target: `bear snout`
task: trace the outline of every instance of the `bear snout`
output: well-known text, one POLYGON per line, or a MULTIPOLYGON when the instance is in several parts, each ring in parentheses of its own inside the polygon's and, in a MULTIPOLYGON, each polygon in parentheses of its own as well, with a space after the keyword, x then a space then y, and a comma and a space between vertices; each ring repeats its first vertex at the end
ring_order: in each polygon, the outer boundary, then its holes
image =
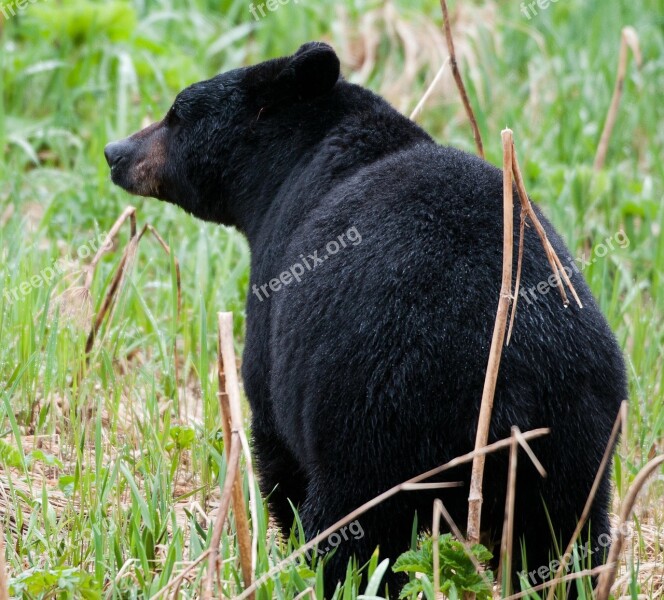
POLYGON ((120 141, 112 142, 106 145, 104 149, 104 155, 109 166, 113 171, 113 168, 119 165, 122 161, 127 159, 129 152, 128 144, 127 140, 122 140, 120 141))
POLYGON ((121 187, 130 193, 134 193, 129 174, 130 168, 135 156, 135 144, 128 138, 123 140, 112 142, 106 145, 104 149, 104 155, 109 166, 113 183, 121 187))
POLYGON ((160 191, 163 187, 162 180, 164 163, 166 158, 164 133, 161 123, 156 123, 127 138, 107 144, 103 151, 111 172, 111 179, 113 183, 121 187, 130 193, 137 195, 161 198, 160 191))

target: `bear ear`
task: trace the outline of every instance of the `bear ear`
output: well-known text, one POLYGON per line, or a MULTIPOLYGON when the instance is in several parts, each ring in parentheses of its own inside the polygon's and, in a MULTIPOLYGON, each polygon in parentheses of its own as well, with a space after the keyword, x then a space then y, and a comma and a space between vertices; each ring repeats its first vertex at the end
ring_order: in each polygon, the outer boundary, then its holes
POLYGON ((301 46, 291 58, 278 78, 280 84, 289 87, 300 99, 313 99, 330 91, 338 81, 340 74, 340 62, 333 48, 323 42, 311 42, 301 46))

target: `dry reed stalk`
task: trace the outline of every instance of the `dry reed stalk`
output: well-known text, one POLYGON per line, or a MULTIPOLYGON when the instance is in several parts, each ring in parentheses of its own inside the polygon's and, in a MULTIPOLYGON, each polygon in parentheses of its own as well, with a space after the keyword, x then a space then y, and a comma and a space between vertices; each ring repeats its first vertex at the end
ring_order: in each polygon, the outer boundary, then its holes
MULTIPOLYGON (((181 318, 182 303, 181 282, 181 273, 178 259, 173 255, 169 246, 152 225, 148 224, 147 227, 168 256, 173 258, 173 262, 176 278, 176 288, 177 298, 176 317, 177 321, 176 326, 179 325, 181 318)), ((175 386, 177 397, 178 416, 181 417, 180 404, 180 389, 179 385, 180 379, 180 371, 177 347, 177 339, 174 335, 173 344, 173 351, 175 386)))
POLYGON ((527 441, 517 427, 515 434, 518 442, 524 450, 541 476, 543 477, 547 477, 547 473, 540 461, 538 460, 527 441))
POLYGON ((503 600, 516 600, 525 597, 532 596, 534 592, 540 591, 549 588, 555 588, 558 584, 586 577, 594 576, 608 570, 608 565, 602 565, 591 569, 585 570, 574 573, 571 573, 557 579, 555 578, 533 587, 530 587, 526 590, 513 594, 502 599, 503 600))
MULTIPOLYGON (((123 224, 129 219, 131 235, 116 269, 101 306, 94 319, 86 342, 85 357, 85 363, 81 367, 80 376, 82 380, 85 366, 89 364, 91 353, 99 330, 106 317, 111 320, 115 301, 125 279, 130 270, 137 251, 138 244, 146 232, 150 232, 155 238, 166 254, 171 258, 172 252, 168 245, 152 225, 146 224, 141 230, 137 232, 136 209, 132 206, 128 206, 113 225, 87 268, 85 281, 82 288, 73 288, 64 292, 74 291, 78 297, 79 289, 85 298, 91 299, 91 289, 96 268, 103 255, 109 251, 123 224)), ((176 318, 179 323, 181 316, 182 295, 181 290, 181 276, 179 262, 173 255, 174 266, 176 275, 177 301, 177 313, 176 318)), ((179 397, 179 364, 176 339, 173 343, 173 352, 176 392, 179 397)))
POLYGON ((223 530, 229 511, 236 477, 239 470, 239 464, 241 453, 241 442, 238 435, 233 431, 230 442, 231 446, 227 466, 226 477, 222 491, 221 500, 213 529, 212 537, 210 543, 210 551, 208 557, 208 567, 205 579, 203 584, 202 599, 207 600, 212 599, 213 584, 215 573, 218 577, 219 566, 218 562, 219 554, 219 546, 223 530))
MULTIPOLYGON (((211 553, 211 548, 208 548, 201 553, 197 558, 188 565, 176 576, 167 583, 150 598, 150 600, 157 600, 166 594, 171 588, 175 588, 176 592, 188 575, 206 559, 208 558, 211 553)), ((173 598, 178 598, 174 594, 173 598)))
POLYGON ((442 514, 442 502, 440 499, 436 499, 433 504, 432 535, 433 557, 433 589, 436 597, 438 595, 440 588, 440 550, 439 546, 440 530, 440 517, 442 514))
POLYGON ((557 283, 565 307, 569 304, 562 282, 564 282, 568 287, 579 307, 583 307, 576 291, 565 271, 560 260, 552 246, 540 221, 536 214, 528 197, 520 168, 518 163, 516 150, 513 145, 512 155, 513 159, 512 168, 519 198, 521 203, 522 209, 530 220, 539 236, 554 275, 557 275, 557 283))
POLYGON ((630 516, 639 493, 648 479, 664 462, 664 455, 660 455, 651 460, 640 470, 628 491, 621 507, 620 518, 620 523, 617 529, 616 539, 612 543, 606 566, 609 568, 600 575, 595 596, 597 600, 608 600, 612 585, 615 579, 619 563, 618 559, 625 539, 624 528, 626 522, 630 516))
MULTIPOLYGON (((624 401, 616 419, 601 461, 596 474, 580 518, 568 544, 561 556, 560 564, 555 574, 554 579, 561 577, 564 570, 566 570, 572 558, 571 553, 574 544, 581 532, 589 516, 593 501, 611 457, 612 451, 618 435, 620 431, 624 415, 623 408, 628 404, 624 401)), ((554 596, 555 588, 551 587, 546 600, 553 600, 554 596)))
POLYGON ((112 313, 112 308, 118 292, 121 288, 125 278, 131 267, 135 256, 138 242, 137 236, 133 236, 128 242, 107 291, 101 306, 95 317, 89 334, 86 343, 85 353, 86 357, 86 365, 89 364, 90 356, 97 335, 106 315, 109 314, 109 321, 112 313))
POLYGON ((401 483, 401 491, 428 491, 434 489, 447 489, 460 487, 464 486, 462 482, 445 482, 423 483, 406 483, 401 483))
MULTIPOLYGON (((152 225, 146 224, 137 234, 136 229, 135 209, 129 206, 118 219, 107 236, 105 241, 100 248, 88 268, 85 286, 88 290, 91 288, 94 272, 101 257, 108 248, 112 239, 116 236, 122 223, 129 217, 131 225, 131 237, 125 248, 124 252, 100 309, 97 314, 86 344, 86 355, 91 351, 97 333, 119 290, 124 279, 130 268, 137 249, 138 244, 148 230, 153 235, 168 256, 172 255, 169 247, 152 225)), ((179 319, 181 308, 181 282, 179 262, 175 257, 174 262, 176 273, 177 301, 177 314, 179 319)), ((174 360, 177 364, 177 355, 174 360)))
MULTIPOLYGON (((252 463, 250 446, 246 434, 242 428, 240 435, 245 461, 249 491, 249 502, 251 518, 254 525, 258 524, 258 507, 260 501, 257 494, 257 486, 252 463)), ((251 557, 252 572, 254 572, 257 564, 258 544, 258 536, 252 536, 251 557)))
POLYGON ((8 583, 6 566, 5 561, 5 555, 4 534, 0 534, 0 600, 9 600, 9 590, 8 583))
MULTIPOLYGON (((470 462, 479 454, 488 454, 507 447, 512 443, 511 438, 495 442, 456 458, 440 466, 421 474, 393 487, 365 503, 320 533, 300 548, 274 566, 240 594, 236 596, 234 600, 242 600, 246 598, 270 578, 277 574, 294 561, 305 554, 315 546, 326 539, 329 535, 358 518, 363 514, 391 497, 404 490, 404 486, 421 482, 445 471, 470 462)), ((522 433, 524 440, 532 440, 548 434, 550 430, 546 427, 522 433)))
POLYGON ((126 576, 133 565, 138 562, 138 559, 132 558, 128 558, 117 573, 113 580, 113 587, 118 585, 122 579, 126 576))
POLYGON ((514 523, 514 513, 516 490, 516 484, 518 453, 519 442, 517 437, 518 427, 513 426, 512 429, 512 443, 510 449, 506 499, 505 504, 505 513, 501 540, 500 559, 498 571, 499 581, 502 581, 504 591, 508 596, 511 592, 511 579, 514 523), (506 580, 502 578, 505 576, 506 580))
POLYGON ((516 308, 517 304, 521 278, 523 256, 525 225, 526 214, 522 207, 520 215, 519 238, 519 243, 516 276, 513 297, 513 302, 505 345, 508 346, 510 342, 514 324, 516 313, 516 308))
POLYGON ((91 288, 95 269, 104 254, 110 250, 113 241, 116 237, 122 225, 128 220, 130 221, 130 239, 135 237, 137 232, 136 212, 136 208, 132 206, 128 206, 118 218, 113 225, 107 234, 103 244, 98 249, 90 264, 87 269, 86 279, 84 286, 89 289, 91 288))
POLYGON ((426 103, 432 94, 435 88, 438 84, 450 60, 450 56, 448 56, 443 63, 433 80, 416 106, 411 113, 409 117, 409 120, 416 121, 426 103))
MULTIPOLYGON (((91 262, 85 269, 85 278, 82 286, 70 286, 54 300, 53 309, 58 311, 69 319, 76 316, 82 319, 84 328, 87 328, 89 319, 93 310, 91 289, 95 270, 103 255, 111 249, 112 243, 122 225, 128 220, 130 221, 131 235, 130 240, 136 236, 136 207, 128 206, 116 221, 95 254, 91 262)), ((83 366, 79 373, 81 379, 83 375, 83 366)), ((86 347, 92 343, 89 336, 86 347)), ((121 262, 121 272, 124 268, 125 263, 121 262)), ((86 356, 86 366, 88 361, 86 356)))
MULTIPOLYGON (((512 131, 506 128, 501 134, 503 149, 503 259, 501 288, 481 402, 475 445, 475 451, 485 446, 488 440, 495 390, 505 336, 506 325, 511 296, 513 241, 513 204, 512 161, 513 142, 512 131)), ((479 454, 474 458, 472 466, 468 504, 467 538, 470 544, 479 543, 482 499, 482 483, 485 460, 485 454, 479 454)))
POLYGON ((513 160, 512 169, 522 209, 519 232, 519 245, 517 271, 513 297, 513 303, 506 341, 507 346, 511 339, 515 319, 520 287, 526 219, 530 219, 540 238, 553 274, 556 275, 556 281, 564 306, 569 306, 569 301, 562 282, 567 285, 579 307, 583 306, 573 285, 563 267, 562 263, 553 248, 539 219, 535 213, 526 191, 518 161, 515 147, 513 147, 512 156, 513 160))
POLYGON ((612 132, 615 125, 624 87, 624 82, 626 75, 628 60, 628 49, 631 49, 638 67, 640 69, 642 61, 638 35, 633 27, 627 26, 622 29, 616 80, 612 98, 598 146, 593 167, 595 171, 600 171, 604 165, 612 132))
POLYGON ((470 121, 477 150, 478 155, 483 159, 485 158, 482 140, 475 116, 469 101, 467 93, 457 63, 446 0, 440 0, 444 21, 444 29, 452 72, 464 106, 467 115, 470 121))
MULTIPOLYGON (((231 312, 218 313, 218 335, 219 355, 218 364, 219 394, 224 440, 231 440, 235 435, 243 447, 240 431, 243 430, 239 384, 233 340, 233 317, 231 312)), ((232 492, 233 511, 234 510, 241 568, 245 587, 250 585, 253 579, 252 556, 252 541, 249 527, 243 490, 241 473, 238 468, 232 492)), ((230 460, 230 450, 227 443, 225 445, 227 460, 230 460)))

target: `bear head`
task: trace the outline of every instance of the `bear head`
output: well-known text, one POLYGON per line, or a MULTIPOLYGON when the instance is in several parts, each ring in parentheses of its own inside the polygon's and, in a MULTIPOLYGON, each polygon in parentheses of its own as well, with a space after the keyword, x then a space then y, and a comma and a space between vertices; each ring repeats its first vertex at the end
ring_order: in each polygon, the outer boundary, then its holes
POLYGON ((302 46, 294 55, 231 71, 192 85, 179 93, 164 118, 125 139, 107 144, 104 150, 113 182, 132 194, 153 197, 175 204, 201 219, 229 225, 238 225, 238 213, 256 210, 246 205, 265 192, 265 186, 279 184, 293 164, 301 159, 301 151, 311 144, 316 136, 316 127, 301 127, 303 115, 316 124, 317 102, 331 94, 340 78, 339 59, 331 47, 323 43, 312 42, 302 46))

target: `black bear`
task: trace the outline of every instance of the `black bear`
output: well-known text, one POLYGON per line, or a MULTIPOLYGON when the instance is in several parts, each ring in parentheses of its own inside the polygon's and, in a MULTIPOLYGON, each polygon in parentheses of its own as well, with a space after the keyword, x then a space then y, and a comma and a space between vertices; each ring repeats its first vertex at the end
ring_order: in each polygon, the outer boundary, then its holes
MULTIPOLYGON (((324 43, 307 43, 293 55, 230 71, 181 91, 163 120, 104 149, 114 182, 129 192, 171 202, 202 219, 236 227, 247 236, 251 251, 251 285, 246 308, 247 330, 242 373, 252 412, 252 438, 262 486, 274 518, 286 534, 294 523, 291 503, 297 507, 308 539, 389 487, 472 450, 501 280, 502 244, 502 171, 475 156, 436 144, 428 134, 372 92, 343 80, 335 51, 324 43)), ((617 343, 563 241, 540 214, 551 243, 569 270, 584 307, 563 305, 554 285, 545 253, 534 230, 526 228, 521 286, 528 291, 519 304, 511 344, 503 350, 489 439, 508 438, 513 424, 523 431, 548 426, 551 434, 531 444, 549 475, 542 479, 526 458, 519 461, 516 498, 515 573, 523 569, 530 585, 547 576, 549 562, 570 538, 586 500, 626 390, 624 362, 617 343)), ((438 496, 461 527, 466 521, 469 466, 438 479, 463 482, 462 488, 400 494, 359 518, 362 535, 346 536, 329 559, 325 573, 328 597, 343 577, 350 556, 365 562, 378 545, 381 556, 393 559, 409 547, 415 513, 421 530, 430 526, 433 498, 438 496)), ((500 540, 505 500, 507 453, 499 452, 488 457, 484 478, 483 530, 487 540, 500 540)), ((601 561, 609 529, 610 480, 604 474, 582 540, 590 542, 594 564, 601 561)), ((520 209, 515 207, 515 249, 520 209)))

